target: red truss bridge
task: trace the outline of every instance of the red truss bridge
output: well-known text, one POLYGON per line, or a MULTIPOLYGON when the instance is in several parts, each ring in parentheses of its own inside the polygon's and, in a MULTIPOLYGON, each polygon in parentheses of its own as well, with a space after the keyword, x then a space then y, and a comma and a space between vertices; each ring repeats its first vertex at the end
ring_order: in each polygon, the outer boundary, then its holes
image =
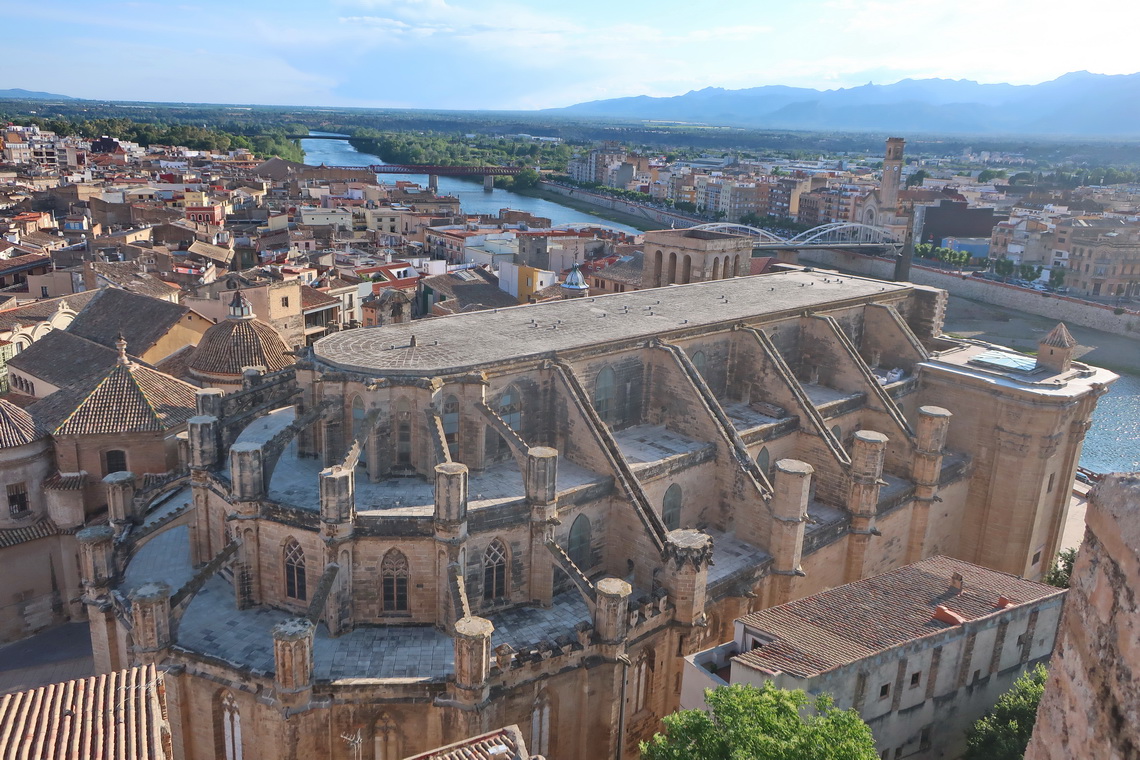
POLYGON ((438 176, 462 177, 482 177, 484 181, 484 189, 488 191, 493 190, 493 177, 498 176, 516 176, 523 171, 525 167, 503 166, 455 166, 396 164, 376 164, 363 167, 332 166, 333 169, 367 170, 379 175, 386 174, 416 174, 428 176, 428 187, 433 190, 438 190, 438 176))

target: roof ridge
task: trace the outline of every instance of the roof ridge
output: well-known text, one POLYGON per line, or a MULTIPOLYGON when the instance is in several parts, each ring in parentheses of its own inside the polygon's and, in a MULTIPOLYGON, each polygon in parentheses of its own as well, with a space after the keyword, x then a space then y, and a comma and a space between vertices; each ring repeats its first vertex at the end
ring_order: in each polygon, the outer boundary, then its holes
POLYGON ((104 375, 89 392, 85 394, 80 402, 76 406, 55 428, 52 432, 55 434, 60 430, 85 406, 88 401, 109 379, 113 375, 116 368, 123 365, 113 365, 110 372, 104 375))

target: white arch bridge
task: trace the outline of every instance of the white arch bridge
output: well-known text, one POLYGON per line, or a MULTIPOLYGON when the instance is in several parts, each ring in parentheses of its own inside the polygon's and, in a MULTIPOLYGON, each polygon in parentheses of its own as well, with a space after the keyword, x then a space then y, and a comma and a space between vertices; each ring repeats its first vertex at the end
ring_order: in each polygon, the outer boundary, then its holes
POLYGON ((783 237, 770 231, 748 225, 725 223, 711 223, 699 225, 695 229, 718 232, 751 238, 754 242, 754 248, 781 249, 798 248, 827 248, 831 247, 893 249, 897 254, 904 242, 889 229, 853 222, 837 222, 818 226, 789 238, 783 237))

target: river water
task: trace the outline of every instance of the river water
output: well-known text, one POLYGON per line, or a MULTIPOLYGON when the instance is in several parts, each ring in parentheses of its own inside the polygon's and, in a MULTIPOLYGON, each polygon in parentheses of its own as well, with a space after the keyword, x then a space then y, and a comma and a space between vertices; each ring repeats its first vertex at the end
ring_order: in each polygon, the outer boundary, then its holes
MULTIPOLYGON (((464 213, 497 215, 502 208, 525 211, 534 215, 551 219, 554 225, 577 223, 592 223, 617 229, 633 234, 640 234, 639 230, 544 199, 521 195, 498 187, 485 193, 480 177, 474 181, 442 176, 438 179, 440 193, 459 197, 464 213)), ((300 140, 305 156, 305 162, 310 165, 351 166, 364 166, 386 163, 377 156, 359 151, 346 140, 310 140, 300 140)), ((405 180, 427 185, 426 175, 381 175, 381 181, 389 183, 405 180)), ((330 135, 335 133, 312 131, 314 135, 330 135)))
MULTIPOLYGON (((1123 374, 1106 396, 1101 399, 1085 442, 1081 464, 1091 470, 1101 472, 1140 471, 1140 376, 1123 374)), ((490 193, 483 191, 481 181, 473 182, 451 177, 439 177, 439 192, 459 197, 464 212, 478 214, 497 214, 502 207, 520 210, 551 219, 555 225, 575 223, 595 223, 637 234, 638 230, 544 199, 520 195, 497 187, 490 193)), ((301 140, 306 163, 313 165, 326 164, 332 166, 364 166, 384 163, 379 157, 358 151, 345 140, 301 140)), ((421 175, 383 175, 382 180, 388 182, 403 180, 426 184, 426 177, 421 175)))

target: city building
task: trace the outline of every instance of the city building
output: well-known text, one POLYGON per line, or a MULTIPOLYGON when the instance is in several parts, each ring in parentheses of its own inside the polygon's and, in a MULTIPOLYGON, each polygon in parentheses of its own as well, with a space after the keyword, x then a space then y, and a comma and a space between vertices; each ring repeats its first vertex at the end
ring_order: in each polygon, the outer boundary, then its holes
MULTIPOLYGON (((760 686, 768 681, 780 688, 830 694, 839 709, 855 709, 870 726, 883 759, 960 757, 968 727, 985 714, 1022 673, 1047 659, 1053 651, 1065 590, 938 555, 877 576, 839 586, 815 595, 737 618, 732 641, 686 657, 681 694, 682 709, 706 709, 704 691, 735 683, 760 686)), ((797 464, 786 460, 775 466, 792 469, 797 464)))
POLYGON ((97 669, 108 672, 139 662, 163 663, 180 699, 188 758, 304 756, 390 758, 426 751, 502 725, 519 724, 530 751, 558 760, 630 755, 680 703, 683 656, 728 640, 734 619, 941 554, 1038 579, 1056 552, 1084 429, 1113 374, 1076 363, 1063 326, 1043 340, 1037 362, 1010 351, 942 336, 943 291, 822 272, 790 271, 601 296, 589 296, 335 333, 317 342, 292 368, 248 380, 240 391, 200 390, 186 428, 188 474, 162 502, 136 492, 133 477, 119 472, 104 484, 112 526, 91 525, 76 534, 97 669), (241 747, 223 751, 227 714, 242 724, 241 747))
POLYGON ((1073 291, 1088 296, 1140 297, 1140 225, 1110 227, 1072 227, 1068 238, 1069 258, 1069 268, 1066 283, 1073 291))

